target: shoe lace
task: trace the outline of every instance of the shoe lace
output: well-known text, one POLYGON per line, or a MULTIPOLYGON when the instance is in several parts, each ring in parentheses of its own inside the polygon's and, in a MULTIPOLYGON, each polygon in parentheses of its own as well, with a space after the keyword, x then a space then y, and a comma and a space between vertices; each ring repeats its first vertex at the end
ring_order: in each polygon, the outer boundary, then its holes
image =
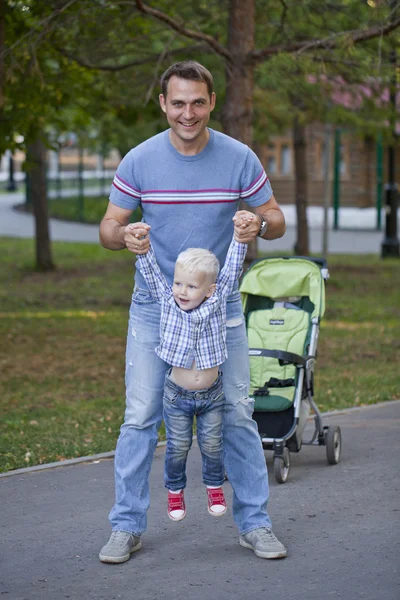
POLYGON ((124 546, 127 542, 130 536, 131 535, 127 532, 121 531, 113 531, 110 538, 109 543, 110 546, 114 548, 119 548, 124 546))
POLYGON ((273 534, 272 530, 271 530, 267 528, 260 528, 257 532, 258 535, 261 541, 267 543, 272 542, 276 542, 277 540, 276 536, 273 534))

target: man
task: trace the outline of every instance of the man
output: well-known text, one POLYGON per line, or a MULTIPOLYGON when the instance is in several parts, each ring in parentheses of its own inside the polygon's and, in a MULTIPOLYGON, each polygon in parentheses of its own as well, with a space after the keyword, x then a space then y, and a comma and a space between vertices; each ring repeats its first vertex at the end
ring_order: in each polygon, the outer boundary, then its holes
MULTIPOLYGON (((133 148, 121 162, 114 179, 108 208, 100 226, 100 241, 103 246, 112 250, 128 249, 131 253, 142 254, 148 252, 149 242, 144 226, 140 237, 128 227, 131 214, 140 204, 143 212, 143 221, 151 227, 151 241, 161 269, 171 285, 176 257, 188 247, 204 247, 213 252, 223 265, 234 228, 239 242, 248 243, 259 235, 266 239, 280 238, 285 232, 284 217, 273 195, 268 179, 258 158, 246 145, 206 127, 216 101, 211 73, 197 62, 185 61, 171 66, 161 77, 160 105, 171 128, 133 148), (260 216, 245 225, 234 225, 232 219, 242 198, 260 216)), ((155 349, 159 344, 160 306, 150 293, 140 272, 136 270, 128 331, 126 357, 126 412, 115 452, 115 486, 116 500, 109 516, 113 534, 98 556, 102 562, 115 563, 124 562, 141 547, 141 536, 147 527, 146 515, 149 504, 149 473, 158 438, 157 432, 162 420, 162 402, 165 373, 170 367, 157 356, 155 349)), ((266 509, 269 493, 265 460, 256 424, 252 419, 253 403, 248 397, 249 383, 248 347, 239 291, 235 290, 227 301, 227 344, 228 358, 222 366, 226 403, 223 432, 225 469, 233 489, 233 516, 240 533, 239 541, 242 546, 251 549, 261 558, 283 558, 287 552, 271 531, 271 523, 266 509)))

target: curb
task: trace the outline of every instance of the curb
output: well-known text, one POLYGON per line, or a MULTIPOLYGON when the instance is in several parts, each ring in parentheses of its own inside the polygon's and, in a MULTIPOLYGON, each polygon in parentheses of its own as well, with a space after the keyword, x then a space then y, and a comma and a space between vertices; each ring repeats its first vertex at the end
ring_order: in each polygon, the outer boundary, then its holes
MULTIPOLYGON (((80 457, 72 459, 67 459, 63 461, 60 461, 23 468, 9 471, 4 473, 0 473, 0 479, 11 476, 16 475, 28 474, 32 472, 36 472, 61 467, 75 465, 81 463, 90 463, 96 464, 103 460, 114 458, 115 451, 111 451, 109 452, 101 453, 94 455, 80 457)), ((159 441, 156 448, 166 445, 166 441, 159 441)), ((197 436, 193 436, 194 440, 197 436)))
MULTIPOLYGON (((109 452, 101 453, 94 455, 81 457, 39 465, 9 471, 4 473, 0 473, 0 479, 12 476, 26 474, 56 468, 90 462, 96 464, 102 460, 113 459, 116 451, 111 451, 109 452)), ((361 410, 372 409, 395 404, 400 403, 400 399, 375 404, 363 405, 321 413, 321 417, 328 417, 332 416, 343 415, 361 410)), ((166 441, 159 441, 156 448, 166 446, 166 441)), ((314 415, 311 415, 308 420, 310 421, 314 419, 314 415)), ((196 439, 195 435, 192 439, 196 439)))

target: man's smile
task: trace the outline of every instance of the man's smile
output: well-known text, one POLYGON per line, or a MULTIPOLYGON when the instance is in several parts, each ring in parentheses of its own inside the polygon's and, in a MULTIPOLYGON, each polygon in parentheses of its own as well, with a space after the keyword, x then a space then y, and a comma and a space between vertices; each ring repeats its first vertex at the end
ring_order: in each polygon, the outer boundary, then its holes
POLYGON ((179 124, 183 126, 185 128, 191 128, 198 124, 198 121, 191 123, 186 123, 179 121, 179 124))

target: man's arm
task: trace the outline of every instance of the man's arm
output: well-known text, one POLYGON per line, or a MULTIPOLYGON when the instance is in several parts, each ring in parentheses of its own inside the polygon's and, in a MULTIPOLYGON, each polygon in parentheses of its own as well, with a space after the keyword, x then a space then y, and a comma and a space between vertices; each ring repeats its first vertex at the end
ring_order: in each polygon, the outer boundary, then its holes
POLYGON ((133 211, 119 207, 109 202, 107 210, 100 224, 99 238, 102 246, 111 250, 119 250, 127 248, 131 252, 137 254, 142 254, 147 252, 149 248, 149 237, 144 237, 150 228, 147 224, 142 224, 142 230, 132 230, 128 227, 130 218, 133 211))
POLYGON ((284 215, 273 195, 267 202, 254 208, 255 214, 259 216, 253 221, 237 225, 235 221, 235 231, 238 241, 244 243, 248 243, 256 238, 260 229, 261 219, 262 217, 267 223, 267 231, 262 237, 265 239, 271 240, 279 238, 283 236, 286 230, 284 215))
MULTIPOLYGON (((285 217, 274 196, 270 196, 272 197, 264 204, 255 208, 255 213, 263 218, 267 223, 267 231, 262 237, 264 239, 273 240, 282 237, 286 231, 285 217)), ((259 218, 259 225, 261 221, 259 218)))

